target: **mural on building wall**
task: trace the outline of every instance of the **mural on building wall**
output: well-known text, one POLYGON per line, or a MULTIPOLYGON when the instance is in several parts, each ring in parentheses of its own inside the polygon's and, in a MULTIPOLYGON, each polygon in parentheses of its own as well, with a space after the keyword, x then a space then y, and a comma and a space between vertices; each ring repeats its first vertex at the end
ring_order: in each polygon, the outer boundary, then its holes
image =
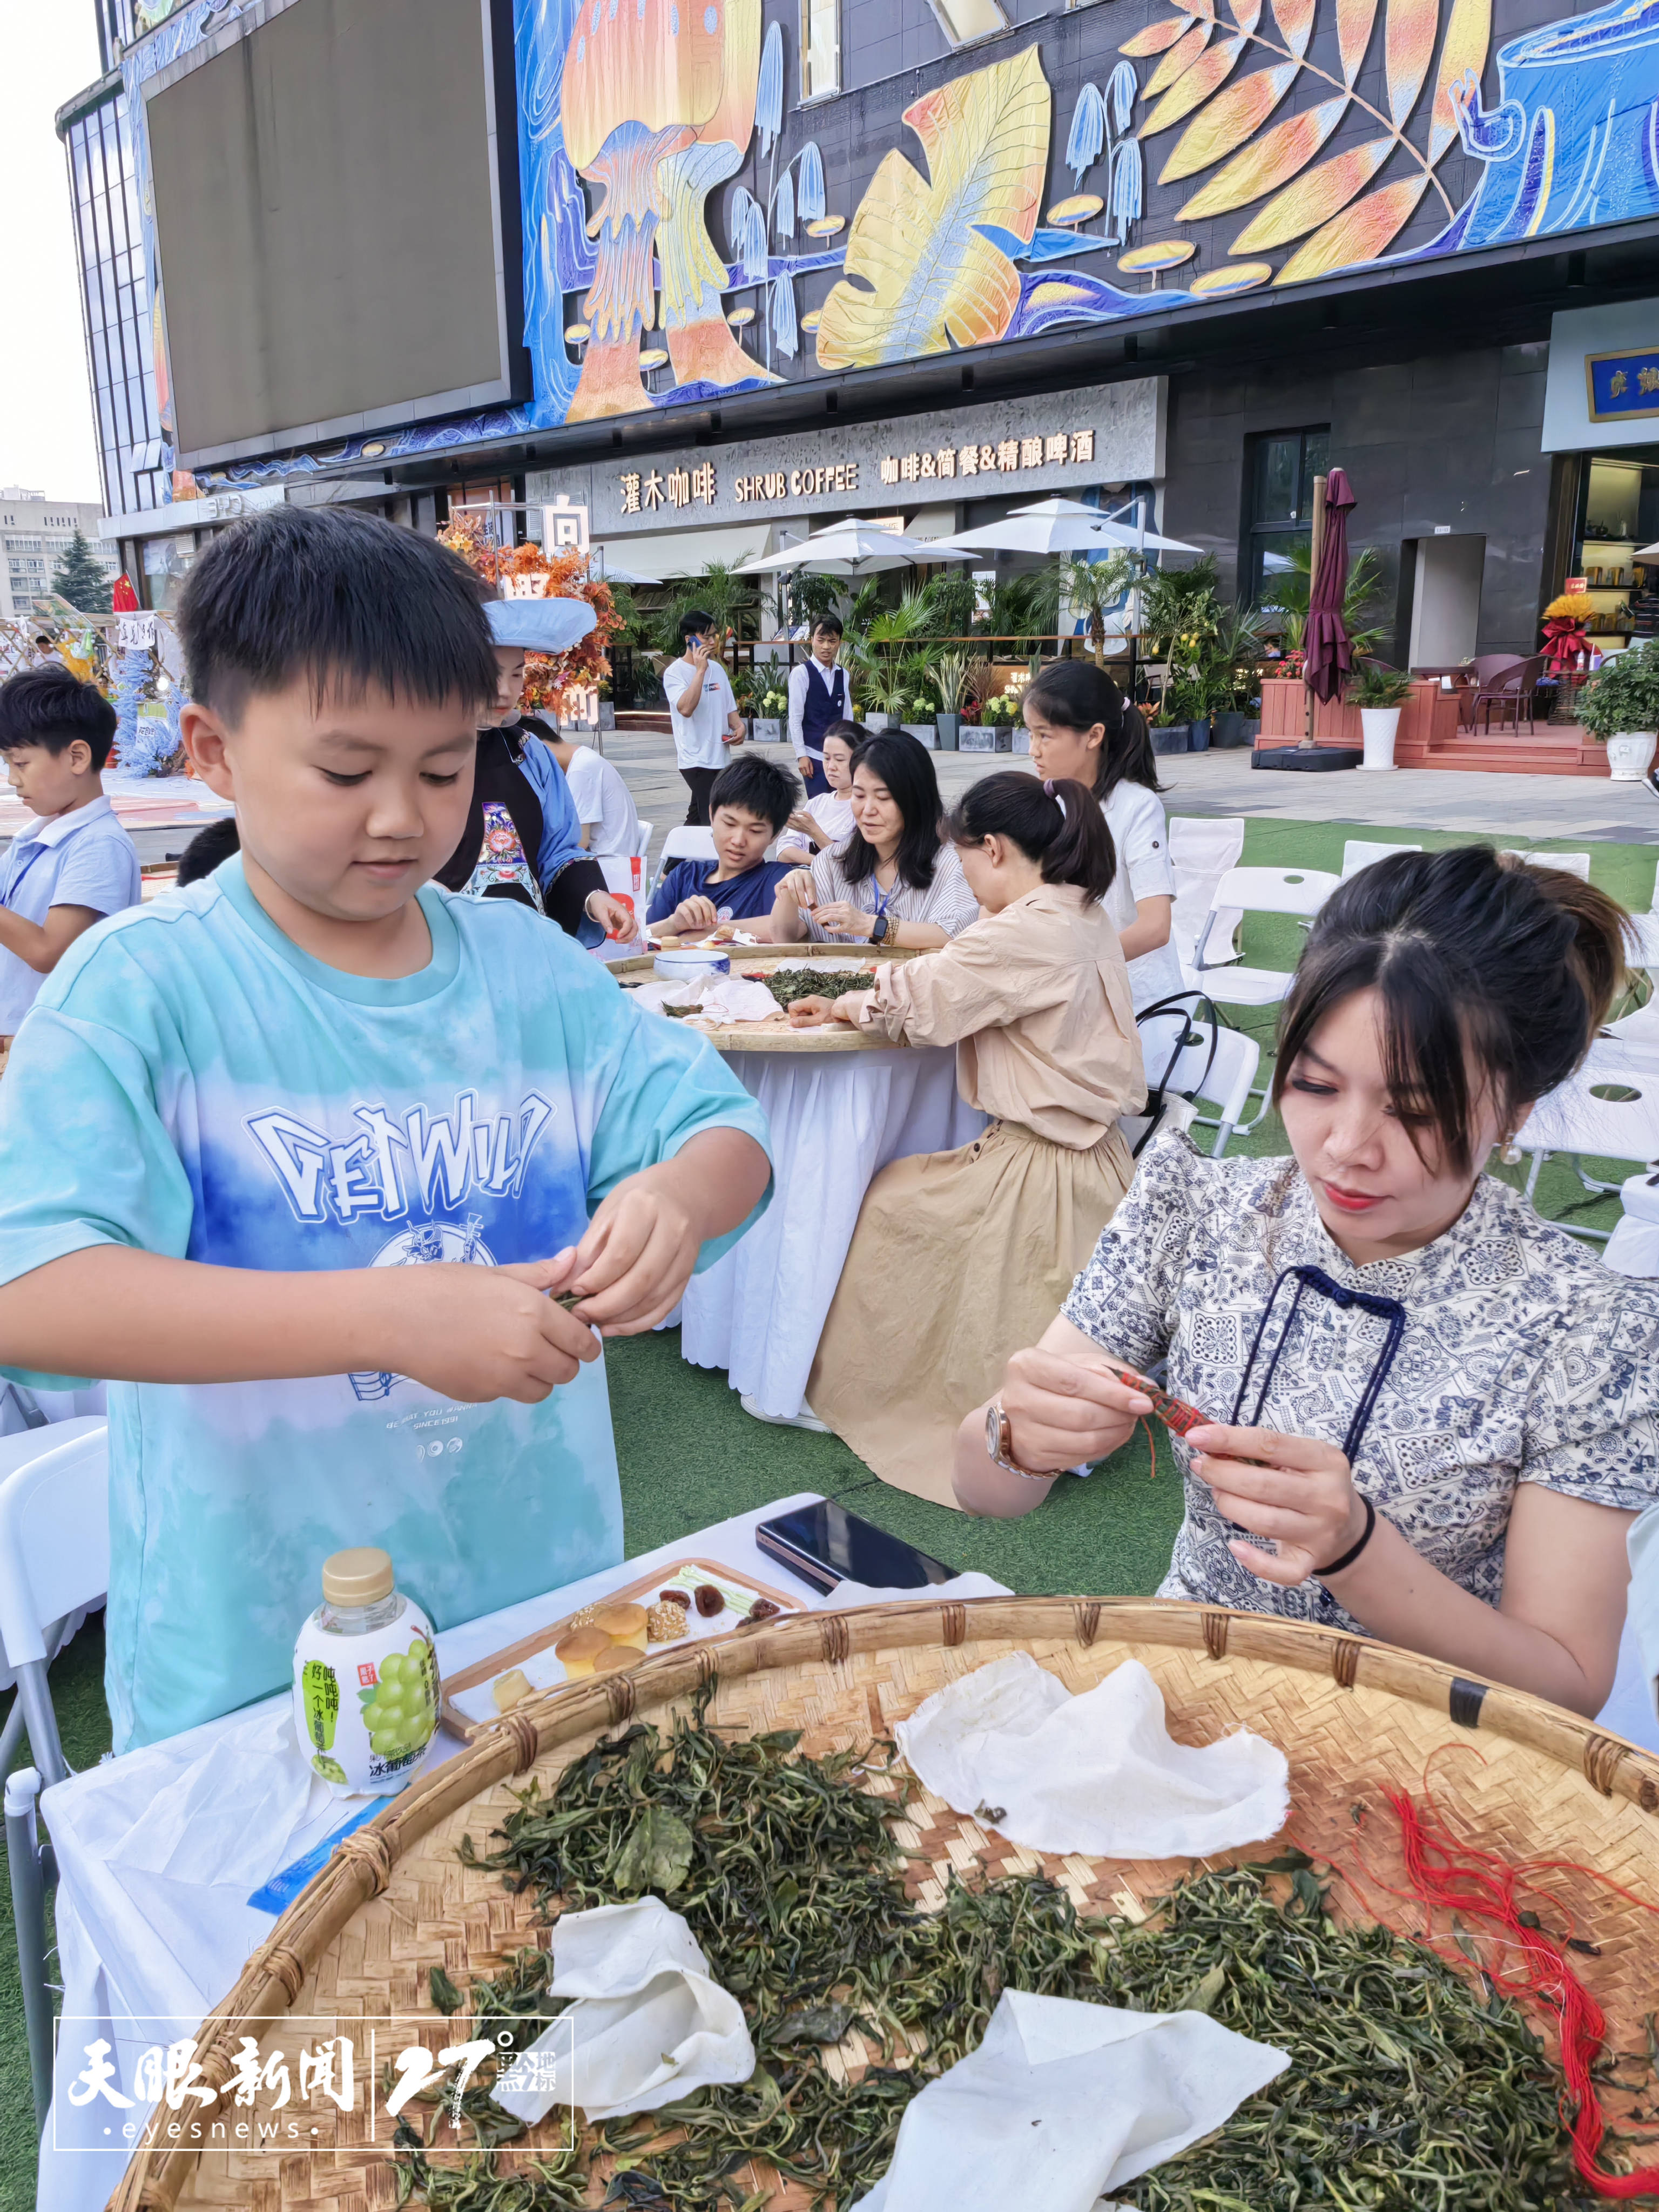
MULTIPOLYGON (((1659 0, 1626 0, 1492 44, 1492 0, 1157 0, 1150 9, 1088 12, 1099 60, 1085 78, 1073 63, 1057 100, 1040 24, 1020 47, 955 70, 903 108, 902 131, 861 185, 828 178, 819 141, 838 102, 791 108, 796 10, 789 0, 514 0, 526 343, 536 394, 529 404, 341 442, 327 450, 199 473, 204 489, 709 399, 815 373, 884 365, 1328 277, 1659 213, 1659 0)), ((241 10, 197 0, 123 58, 132 114, 139 81, 241 10)), ((167 390, 160 295, 155 289, 159 392, 167 390)), ((149 170, 138 149, 148 226, 149 170)))

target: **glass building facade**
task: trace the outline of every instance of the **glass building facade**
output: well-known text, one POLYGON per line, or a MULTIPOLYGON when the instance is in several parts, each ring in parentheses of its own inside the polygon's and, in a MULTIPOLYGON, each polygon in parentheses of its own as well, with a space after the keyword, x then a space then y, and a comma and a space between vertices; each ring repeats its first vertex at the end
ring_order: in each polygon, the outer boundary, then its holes
POLYGON ((99 94, 63 124, 82 283, 83 313, 106 508, 112 514, 150 509, 164 502, 167 488, 157 404, 138 199, 119 81, 99 88, 99 94))

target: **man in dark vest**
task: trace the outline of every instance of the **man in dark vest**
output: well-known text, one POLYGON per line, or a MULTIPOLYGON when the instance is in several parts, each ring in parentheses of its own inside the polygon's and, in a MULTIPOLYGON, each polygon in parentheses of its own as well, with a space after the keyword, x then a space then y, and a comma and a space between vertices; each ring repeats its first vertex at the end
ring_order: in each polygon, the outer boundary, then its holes
POLYGON ((852 719, 851 695, 845 671, 836 664, 844 629, 839 619, 830 613, 817 619, 811 634, 810 659, 792 671, 788 680, 789 737, 805 785, 807 802, 830 791, 823 767, 822 743, 823 732, 835 724, 852 719))
POLYGON ((500 681, 492 724, 479 732, 471 808, 458 848, 434 878, 447 888, 471 896, 513 897, 555 921, 586 946, 597 945, 608 936, 635 937, 638 928, 629 911, 606 888, 602 866, 582 848, 580 821, 565 777, 547 742, 557 734, 535 715, 520 714, 527 652, 554 655, 568 650, 594 627, 594 610, 580 600, 540 598, 491 599, 485 609, 495 640, 500 681))

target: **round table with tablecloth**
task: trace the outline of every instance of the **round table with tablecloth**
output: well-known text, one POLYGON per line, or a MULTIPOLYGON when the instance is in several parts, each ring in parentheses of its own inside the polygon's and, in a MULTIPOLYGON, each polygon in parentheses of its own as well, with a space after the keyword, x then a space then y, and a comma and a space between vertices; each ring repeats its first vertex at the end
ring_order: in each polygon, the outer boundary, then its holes
MULTIPOLYGON (((771 1133, 775 1184, 769 1209, 736 1246, 691 1282, 678 1312, 684 1357, 695 1364, 726 1369, 732 1385, 769 1416, 791 1416, 799 1411, 814 1356, 868 1185, 878 1172, 896 1158, 965 1146, 987 1126, 985 1115, 964 1103, 957 1091, 955 1048, 895 1047, 838 1024, 834 1029, 792 1032, 781 1015, 776 1024, 726 1025, 708 1032, 733 1072, 764 1109, 771 1133)), ((734 975, 774 967, 871 962, 877 957, 853 945, 732 948, 734 975)), ((617 968, 632 967, 642 980, 651 963, 642 961, 617 968)))

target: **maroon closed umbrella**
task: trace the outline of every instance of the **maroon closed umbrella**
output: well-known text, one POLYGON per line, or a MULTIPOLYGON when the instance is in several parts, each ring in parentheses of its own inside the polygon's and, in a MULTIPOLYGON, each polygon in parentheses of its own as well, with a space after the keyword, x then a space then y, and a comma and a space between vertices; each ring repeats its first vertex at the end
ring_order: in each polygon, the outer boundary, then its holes
POLYGON ((1352 657, 1343 617, 1343 605, 1348 574, 1347 515, 1357 502, 1345 471, 1339 468, 1330 471, 1326 485, 1323 538, 1311 584, 1309 611, 1304 630, 1304 682, 1314 696, 1327 703, 1338 696, 1352 666, 1352 657))

